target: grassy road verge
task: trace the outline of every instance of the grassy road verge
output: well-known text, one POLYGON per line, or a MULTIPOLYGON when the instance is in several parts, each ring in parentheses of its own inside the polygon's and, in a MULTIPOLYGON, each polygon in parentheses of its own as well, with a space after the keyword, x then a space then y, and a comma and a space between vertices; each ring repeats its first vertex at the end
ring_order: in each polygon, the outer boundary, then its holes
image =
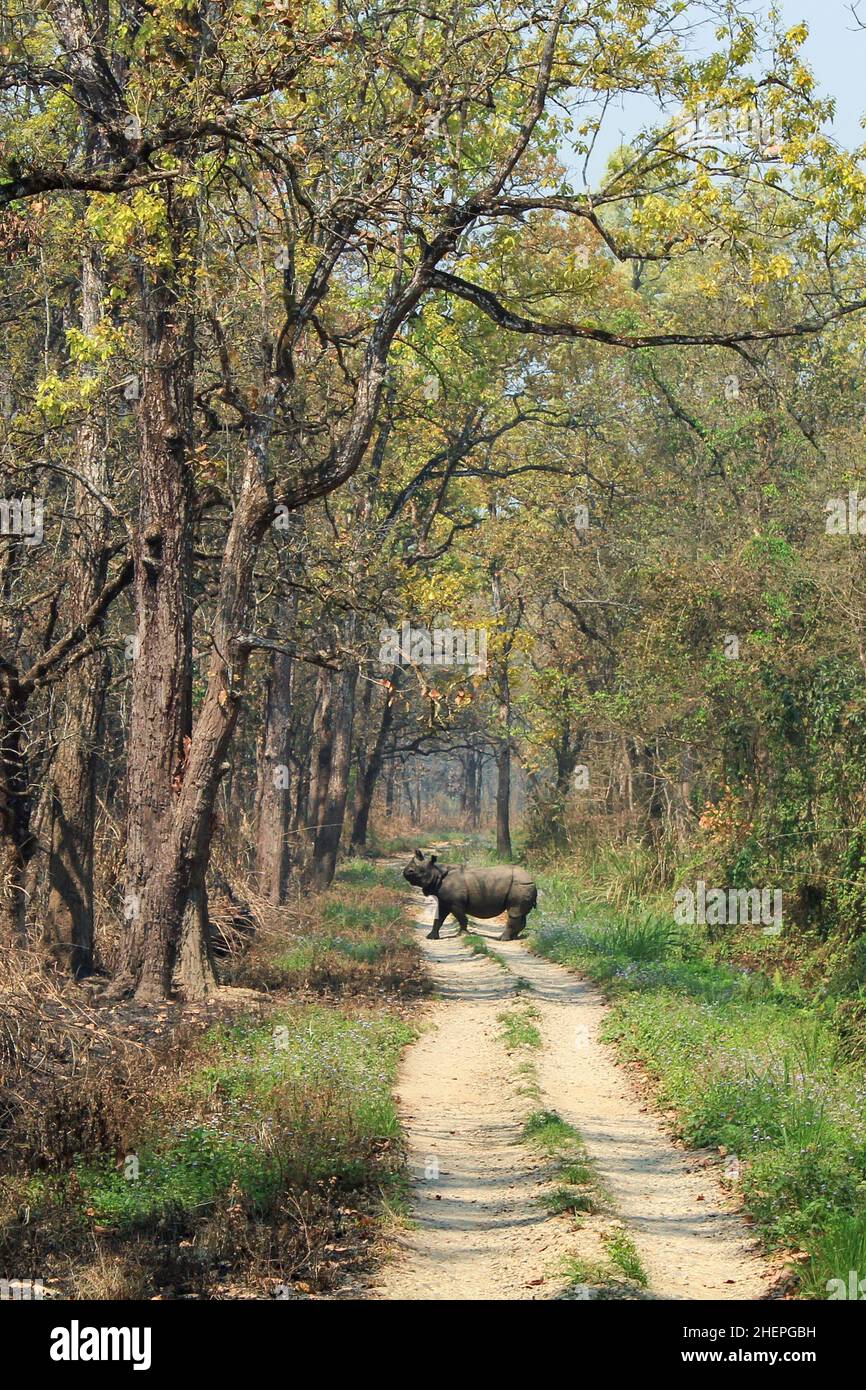
POLYGON ((402 890, 391 875, 369 864, 348 864, 329 893, 311 902, 301 917, 288 912, 272 921, 232 972, 247 988, 227 990, 212 1015, 192 1024, 181 1009, 153 1015, 147 1046, 123 1047, 124 1031, 140 1039, 143 1020, 126 1016, 121 1006, 96 1009, 90 1054, 36 1075, 29 1053, 13 1059, 5 1074, 7 1104, 0 1157, 0 1275, 11 1280, 36 1280, 65 1298, 292 1297, 348 1292, 369 1263, 384 1227, 403 1208, 403 1146, 391 1090, 401 1050, 414 1035, 412 1015, 425 983, 416 947, 405 927, 402 890), (53 1139, 51 1116, 63 1116, 66 1140, 61 1151, 53 1139))
POLYGON ((847 1281, 850 1269, 866 1275, 866 1069, 863 1057, 838 1026, 836 1003, 792 973, 774 967, 772 955, 738 966, 736 942, 712 943, 696 928, 678 928, 668 914, 633 907, 623 914, 598 901, 573 875, 539 874, 543 903, 531 937, 532 950, 580 971, 602 986, 613 1005, 605 1033, 625 1057, 638 1061, 653 1079, 655 1099, 688 1144, 716 1148, 725 1160, 725 1182, 742 1191, 745 1207, 769 1249, 788 1252, 797 1270, 797 1285, 803 1296, 827 1298, 829 1280, 847 1281))

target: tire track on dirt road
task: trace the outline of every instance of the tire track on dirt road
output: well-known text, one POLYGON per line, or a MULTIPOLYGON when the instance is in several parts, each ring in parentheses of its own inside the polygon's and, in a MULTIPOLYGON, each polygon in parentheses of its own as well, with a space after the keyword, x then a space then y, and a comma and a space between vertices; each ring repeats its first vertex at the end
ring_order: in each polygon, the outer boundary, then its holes
MULTIPOLYGON (((391 1300, 522 1300, 555 1298, 563 1288, 562 1262, 575 1246, 575 1232, 565 1219, 551 1217, 537 1201, 548 1179, 532 1149, 519 1142, 523 1120, 540 1103, 521 1093, 520 1058, 504 1049, 498 1015, 514 1000, 518 978, 532 985, 528 997, 539 1012, 542 1046, 534 1058, 544 1108, 554 1110, 580 1133, 596 1169, 628 1229, 648 1275, 650 1296, 672 1299, 756 1299, 766 1295, 773 1274, 756 1251, 754 1237, 708 1169, 701 1169, 673 1144, 597 1034, 607 1008, 596 990, 580 977, 529 952, 522 941, 496 942, 495 950, 508 965, 470 951, 457 936, 421 942, 439 997, 430 1010, 427 1030, 407 1051, 398 1082, 398 1096, 408 1145, 412 1190, 412 1227, 400 1235, 396 1257, 383 1269, 370 1296, 391 1300)), ((412 918, 420 936, 430 926, 433 910, 419 898, 412 918)))
POLYGON ((543 1049, 537 1062, 541 1088, 551 1107, 580 1132, 588 1151, 636 1245, 654 1294, 669 1299, 757 1299, 766 1293, 773 1275, 757 1251, 754 1234, 736 1211, 711 1169, 696 1167, 694 1156, 674 1145, 609 1048, 599 1041, 599 1031, 608 1009, 599 994, 588 982, 561 966, 533 954, 519 941, 499 943, 496 948, 511 967, 532 985, 531 999, 542 1015, 543 1049))

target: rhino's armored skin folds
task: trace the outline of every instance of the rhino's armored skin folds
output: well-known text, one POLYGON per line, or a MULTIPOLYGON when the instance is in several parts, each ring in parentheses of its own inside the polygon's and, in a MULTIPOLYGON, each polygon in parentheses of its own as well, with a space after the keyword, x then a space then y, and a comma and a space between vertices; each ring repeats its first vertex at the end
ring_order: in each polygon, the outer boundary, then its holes
POLYGON ((479 868, 439 865, 436 855, 425 855, 417 848, 414 855, 404 869, 403 875, 406 880, 437 900, 436 918, 427 938, 437 939, 443 924, 450 914, 458 921, 460 932, 467 930, 469 915, 482 919, 494 918, 504 912, 508 914, 507 926, 500 939, 509 940, 517 938, 525 928, 527 915, 537 904, 537 886, 524 869, 510 865, 479 868))

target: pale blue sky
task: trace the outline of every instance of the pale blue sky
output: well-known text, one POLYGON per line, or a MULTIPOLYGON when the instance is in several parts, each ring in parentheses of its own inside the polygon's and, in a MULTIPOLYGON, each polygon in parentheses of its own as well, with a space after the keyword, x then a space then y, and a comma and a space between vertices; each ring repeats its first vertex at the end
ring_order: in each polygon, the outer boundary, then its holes
MULTIPOLYGON (((805 47, 805 52, 823 93, 835 97, 837 109, 833 132, 839 142, 849 148, 863 141, 866 135, 860 124, 866 109, 866 30, 858 31, 849 3, 838 0, 777 0, 777 6, 789 26, 805 19, 810 31, 805 47)), ((860 4, 859 11, 866 25, 866 4, 860 4)))
MULTIPOLYGON (((805 20, 810 30, 804 50, 821 93, 835 98, 837 113, 829 131, 839 143, 850 148, 866 140, 861 121, 866 111, 866 29, 859 31, 852 13, 850 0, 776 0, 775 8, 780 12, 786 28, 805 20)), ((622 140, 656 117, 658 111, 649 100, 630 98, 618 109, 611 109, 608 114, 604 139, 600 140, 590 166, 590 183, 594 182, 603 169, 607 158, 622 140)), ((771 0, 760 0, 747 6, 752 11, 769 12, 771 0)), ((860 11, 866 25, 866 0, 862 0, 860 11)))

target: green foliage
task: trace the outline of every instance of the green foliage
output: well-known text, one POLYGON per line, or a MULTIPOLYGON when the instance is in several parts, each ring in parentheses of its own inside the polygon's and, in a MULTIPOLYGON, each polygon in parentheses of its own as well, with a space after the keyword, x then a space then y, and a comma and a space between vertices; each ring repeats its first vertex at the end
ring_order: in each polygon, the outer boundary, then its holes
POLYGON ((397 1019, 355 1020, 333 1011, 309 1008, 276 1013, 267 1023, 248 1021, 214 1031, 209 1043, 211 1058, 188 1079, 187 1091, 192 1118, 170 1132, 154 1132, 141 1144, 133 1177, 110 1161, 79 1163, 74 1174, 80 1201, 96 1220, 118 1226, 148 1225, 158 1216, 182 1214, 192 1219, 234 1186, 255 1209, 267 1210, 290 1185, 301 1188, 325 1180, 349 1189, 387 1174, 378 1164, 379 1146, 400 1133, 390 1089, 401 1048, 412 1038, 412 1030, 397 1019))
MULTIPOLYGON (((640 1061, 656 1079, 658 1103, 677 1112, 679 1131, 690 1145, 719 1149, 737 1162, 729 1181, 740 1186, 761 1233, 771 1247, 803 1249, 811 1256, 803 1274, 803 1292, 824 1297, 826 1281, 860 1268, 866 1228, 866 1098, 861 1053, 850 1046, 821 993, 756 968, 734 968, 699 934, 679 940, 652 911, 632 923, 598 903, 573 908, 580 921, 563 919, 569 880, 564 874, 549 883, 559 920, 543 922, 532 937, 533 948, 602 982, 615 1000, 605 1035, 626 1056, 640 1061)), ((859 958, 847 968, 863 969, 859 958)))

